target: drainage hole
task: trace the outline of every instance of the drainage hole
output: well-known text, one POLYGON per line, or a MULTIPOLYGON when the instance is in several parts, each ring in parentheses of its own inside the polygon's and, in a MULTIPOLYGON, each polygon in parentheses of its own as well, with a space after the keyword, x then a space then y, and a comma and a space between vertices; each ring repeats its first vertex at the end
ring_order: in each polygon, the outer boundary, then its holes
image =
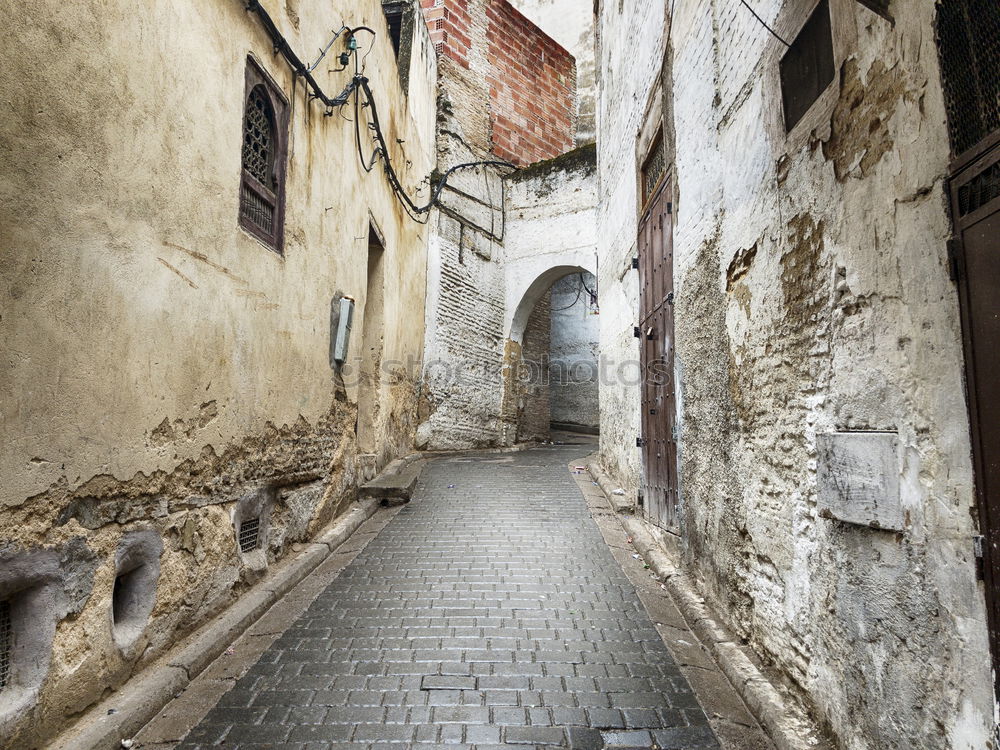
POLYGON ((259 517, 242 521, 239 528, 238 541, 241 552, 246 553, 250 552, 258 548, 259 544, 260 521, 259 517))
POLYGON ((140 574, 145 567, 141 566, 119 574, 114 583, 112 608, 113 624, 118 625, 127 624, 131 621, 141 619, 140 614, 144 597, 142 596, 140 574))

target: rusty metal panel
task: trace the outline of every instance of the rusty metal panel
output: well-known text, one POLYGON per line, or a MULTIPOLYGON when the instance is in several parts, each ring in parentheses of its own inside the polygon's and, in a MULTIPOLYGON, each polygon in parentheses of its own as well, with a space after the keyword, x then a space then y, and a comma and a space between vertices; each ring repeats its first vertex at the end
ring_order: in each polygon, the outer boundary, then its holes
POLYGON ((965 355, 967 389, 980 524, 982 536, 982 572, 985 586, 995 676, 1000 674, 1000 369, 996 353, 1000 350, 1000 317, 997 313, 997 301, 1000 297, 1000 194, 996 182, 1000 165, 1000 147, 995 147, 951 179, 953 214, 960 237, 957 247, 957 271, 965 355))

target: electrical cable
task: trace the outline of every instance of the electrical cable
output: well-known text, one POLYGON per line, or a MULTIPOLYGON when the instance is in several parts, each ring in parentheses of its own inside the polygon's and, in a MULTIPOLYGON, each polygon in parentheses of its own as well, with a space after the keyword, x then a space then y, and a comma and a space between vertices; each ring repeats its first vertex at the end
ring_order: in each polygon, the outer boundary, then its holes
POLYGON ((750 11, 760 24, 764 26, 774 37, 787 47, 791 48, 791 45, 780 36, 771 26, 766 23, 748 3, 747 0, 740 0, 744 7, 745 7, 750 11))
POLYGON ((575 298, 572 303, 564 307, 554 308, 550 308, 550 312, 559 312, 568 310, 574 307, 579 302, 583 288, 583 275, 580 273, 579 278, 580 283, 577 287, 577 293, 575 298))
MULTIPOLYGON (((352 38, 362 31, 377 37, 376 32, 368 26, 345 27, 340 30, 313 66, 306 66, 291 47, 259 0, 243 0, 245 9, 256 15, 270 38, 275 52, 281 54, 297 76, 304 78, 311 91, 310 99, 319 99, 328 108, 324 116, 332 116, 334 108, 340 108, 347 104, 353 94, 355 101, 355 134, 359 157, 366 172, 371 172, 377 160, 381 157, 387 179, 396 198, 413 221, 428 223, 430 210, 435 206, 450 176, 459 170, 483 166, 492 166, 517 170, 516 165, 497 159, 463 163, 452 167, 446 171, 432 191, 430 202, 418 206, 406 191, 392 162, 389 149, 379 121, 377 106, 367 78, 360 72, 356 48, 351 50, 355 59, 355 74, 352 80, 341 93, 334 97, 328 96, 319 85, 312 72, 338 37, 346 30, 352 38), (368 107, 371 116, 365 118, 367 129, 373 130, 376 147, 369 162, 364 156, 360 134, 361 109, 368 107), (360 104, 360 97, 363 92, 366 103, 360 104)), ((374 39, 366 56, 374 45, 374 39)))
POLYGON ((334 35, 328 44, 320 50, 320 54, 316 61, 306 69, 310 72, 314 71, 325 57, 333 45, 344 31, 349 31, 349 28, 345 25, 343 25, 334 35))

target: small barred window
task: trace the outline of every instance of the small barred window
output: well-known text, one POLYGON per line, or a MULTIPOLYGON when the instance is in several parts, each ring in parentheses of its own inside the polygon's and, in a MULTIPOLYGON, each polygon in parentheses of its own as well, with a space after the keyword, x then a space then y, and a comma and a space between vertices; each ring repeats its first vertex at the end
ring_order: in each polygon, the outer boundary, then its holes
POLYGON ((279 89, 253 60, 247 62, 246 93, 244 105, 242 149, 242 175, 239 198, 239 221, 241 226, 272 249, 282 254, 284 206, 284 160, 287 131, 287 103, 279 89))
POLYGON ((664 140, 661 133, 657 137, 642 169, 642 201, 643 205, 647 204, 661 182, 666 172, 666 157, 664 140))

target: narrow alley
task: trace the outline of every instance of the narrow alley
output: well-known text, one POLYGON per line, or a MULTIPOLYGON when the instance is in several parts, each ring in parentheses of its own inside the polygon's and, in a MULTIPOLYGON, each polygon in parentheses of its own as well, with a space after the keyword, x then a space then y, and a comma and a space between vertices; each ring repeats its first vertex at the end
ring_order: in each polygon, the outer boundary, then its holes
MULTIPOLYGON (((186 750, 207 747, 339 747, 360 750, 390 743, 434 743, 481 748, 501 745, 593 748, 626 746, 686 750, 719 747, 702 708, 604 540, 566 463, 593 449, 579 444, 543 447, 507 455, 491 454, 438 459, 425 468, 411 503, 400 508, 387 523, 373 519, 374 534, 363 549, 269 647, 177 747, 186 750)), ((184 733, 198 709, 186 703, 152 723, 137 739, 143 747, 174 747, 163 735, 184 733)))

